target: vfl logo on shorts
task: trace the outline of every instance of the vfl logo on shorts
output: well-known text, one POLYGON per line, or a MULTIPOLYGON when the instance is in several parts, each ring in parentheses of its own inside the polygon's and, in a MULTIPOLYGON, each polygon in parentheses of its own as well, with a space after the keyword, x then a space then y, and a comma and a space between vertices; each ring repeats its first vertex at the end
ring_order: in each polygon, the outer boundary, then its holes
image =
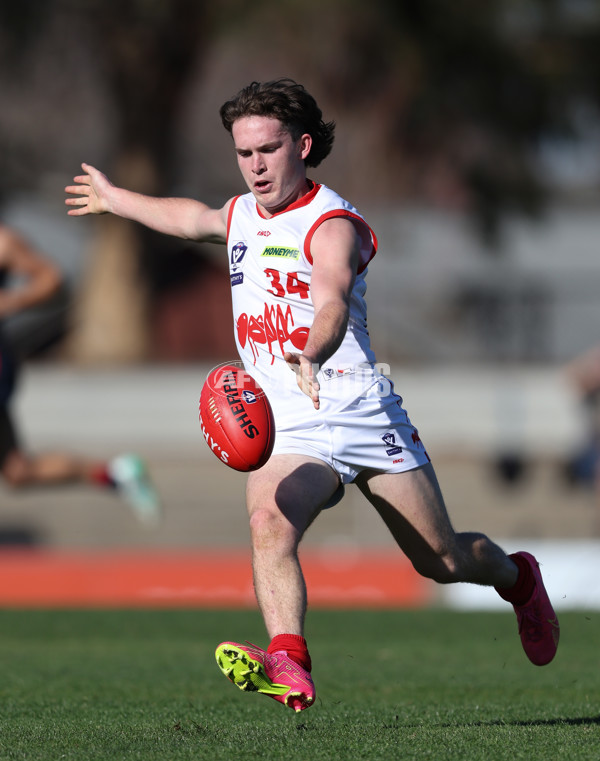
POLYGON ((401 447, 396 445, 396 436, 394 432, 389 431, 381 437, 383 441, 387 448, 385 453, 389 456, 393 456, 399 454, 403 451, 401 447))

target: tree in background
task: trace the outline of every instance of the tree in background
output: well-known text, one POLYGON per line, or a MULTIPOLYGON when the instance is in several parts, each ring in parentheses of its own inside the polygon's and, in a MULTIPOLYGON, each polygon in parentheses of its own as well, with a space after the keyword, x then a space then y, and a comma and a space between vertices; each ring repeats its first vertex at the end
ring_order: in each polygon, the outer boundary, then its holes
MULTIPOLYGON (((116 127, 114 156, 107 170, 116 182, 150 195, 159 193, 169 185, 175 127, 182 100, 199 54, 205 49, 206 4, 197 0, 171 0, 167 2, 151 2, 139 0, 119 0, 117 14, 114 3, 99 1, 88 5, 93 34, 90 42, 101 63, 101 73, 112 98, 116 127)), ((146 358, 150 351, 149 323, 149 300, 151 285, 142 275, 144 261, 153 259, 153 249, 158 247, 155 239, 144 229, 112 217, 98 226, 91 269, 83 292, 71 341, 71 353, 79 360, 138 360, 146 358)))
POLYGON ((251 40, 264 28, 290 61, 302 61, 302 72, 318 92, 318 97, 337 113, 347 134, 344 185, 347 194, 377 201, 419 202, 468 211, 480 232, 491 245, 497 239, 504 214, 512 212, 538 215, 549 191, 536 158, 540 142, 549 136, 577 140, 576 106, 588 103, 597 119, 600 102, 600 6, 586 3, 587 12, 580 16, 569 2, 546 0, 513 1, 443 0, 330 0, 317 10, 317 3, 289 0, 285 15, 273 15, 271 0, 256 0, 251 9, 241 0, 237 0, 235 15, 251 40))
MULTIPOLYGON (((49 0, 0 5, 0 82, 12 107, 0 111, 0 138, 10 150, 0 152, 0 193, 37 189, 44 174, 74 172, 82 158, 96 163, 119 183, 150 193, 168 194, 172 191, 183 104, 209 84, 228 97, 249 80, 289 75, 305 83, 328 113, 339 121, 336 150, 320 175, 359 205, 417 203, 467 212, 492 251, 501 237, 501 220, 509 213, 539 214, 552 188, 539 162, 539 146, 550 138, 577 141, 582 112, 597 123, 600 100, 600 12, 595 4, 548 0, 453 0, 327 0, 253 0, 224 0, 210 5, 202 0, 49 0)), ((76 356, 91 359, 138 359, 148 354, 148 313, 165 282, 165 241, 125 222, 102 219, 96 227, 94 251, 72 344, 76 356)), ((236 167, 220 166, 188 165, 197 197, 236 167)), ((193 130, 207 143, 212 138, 207 124, 197 123, 193 130)))
MULTIPOLYGON (((183 93, 205 47, 204 31, 209 26, 207 4, 198 0, 121 0, 114 2, 91 0, 84 5, 68 2, 26 2, 1 6, 7 39, 6 58, 23 61, 28 51, 33 57, 49 55, 43 37, 71 51, 62 61, 62 84, 72 82, 74 93, 67 94, 65 102, 51 103, 53 109, 62 110, 64 121, 58 131, 58 139, 67 141, 81 130, 101 133, 88 119, 78 94, 81 90, 79 63, 89 75, 88 86, 107 107, 95 117, 112 123, 112 138, 107 172, 117 181, 146 194, 160 193, 168 186, 175 127, 183 93)), ((77 306, 69 351, 79 361, 134 361, 148 356, 148 306, 149 284, 143 275, 143 263, 158 245, 147 232, 119 219, 108 219, 98 223, 91 253, 91 266, 77 306)), ((11 183, 27 186, 40 171, 34 158, 48 152, 48 138, 27 125, 30 141, 19 141, 18 132, 12 124, 16 150, 10 155, 3 190, 8 193, 11 183)), ((76 140, 82 150, 77 160, 83 159, 83 147, 91 148, 85 140, 76 140)), ((53 159, 44 154, 45 161, 51 164, 53 159)), ((78 163, 69 167, 77 172, 78 163)))

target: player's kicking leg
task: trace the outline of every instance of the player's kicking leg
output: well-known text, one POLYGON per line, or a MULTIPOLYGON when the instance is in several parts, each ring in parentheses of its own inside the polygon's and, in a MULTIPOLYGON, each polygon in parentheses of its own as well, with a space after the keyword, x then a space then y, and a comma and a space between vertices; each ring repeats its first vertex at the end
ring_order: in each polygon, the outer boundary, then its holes
POLYGON ((517 616, 522 645, 528 658, 536 665, 545 665, 551 661, 556 653, 559 639, 558 621, 547 594, 536 559, 528 553, 521 552, 508 556, 485 535, 474 533, 455 533, 449 520, 433 467, 429 464, 422 468, 398 474, 376 474, 357 480, 358 485, 380 514, 399 545, 420 573, 440 583, 465 582, 495 587, 501 597, 512 604, 517 616))

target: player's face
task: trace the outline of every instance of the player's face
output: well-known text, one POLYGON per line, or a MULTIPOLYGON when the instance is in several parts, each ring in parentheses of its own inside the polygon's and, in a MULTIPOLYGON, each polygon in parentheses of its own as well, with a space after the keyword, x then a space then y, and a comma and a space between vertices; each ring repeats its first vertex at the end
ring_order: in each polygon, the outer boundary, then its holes
POLYGON ((232 133, 239 166, 244 179, 262 211, 268 217, 283 209, 306 193, 307 189, 306 172, 304 161, 310 150, 312 143, 311 135, 305 134, 295 141, 278 119, 262 116, 246 116, 235 121, 232 128, 232 133))

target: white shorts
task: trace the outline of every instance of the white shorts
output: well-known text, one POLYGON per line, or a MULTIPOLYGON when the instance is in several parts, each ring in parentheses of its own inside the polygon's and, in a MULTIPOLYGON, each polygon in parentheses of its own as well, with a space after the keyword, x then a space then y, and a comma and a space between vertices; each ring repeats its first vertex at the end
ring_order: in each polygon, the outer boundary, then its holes
POLYGON ((315 425, 304 421, 293 427, 277 430, 273 454, 301 454, 317 458, 329 464, 340 477, 342 484, 352 483, 361 471, 369 469, 384 473, 397 473, 421 467, 430 461, 417 430, 411 423, 402 405, 402 398, 393 393, 382 397, 376 385, 341 411, 327 415, 326 419, 315 425))

